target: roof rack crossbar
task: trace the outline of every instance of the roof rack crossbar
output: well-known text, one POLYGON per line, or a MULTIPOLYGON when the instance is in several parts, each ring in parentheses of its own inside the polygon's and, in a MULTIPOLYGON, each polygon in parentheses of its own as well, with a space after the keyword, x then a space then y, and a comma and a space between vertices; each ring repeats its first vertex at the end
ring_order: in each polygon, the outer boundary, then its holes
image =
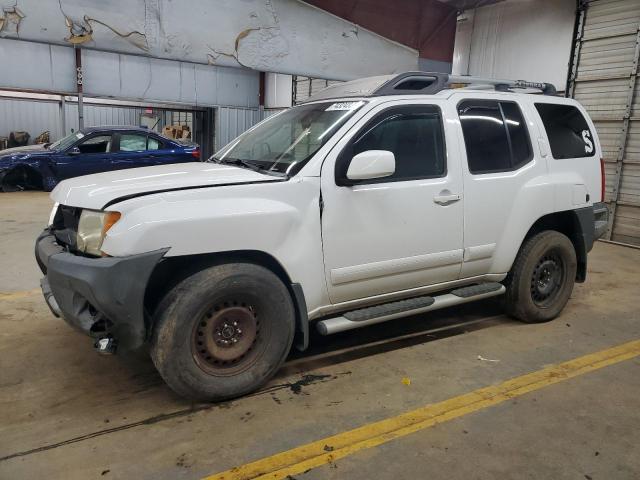
POLYGON ((535 89, 539 90, 546 95, 556 95, 556 89, 553 84, 544 82, 535 82, 523 80, 509 80, 460 75, 448 75, 447 85, 455 84, 484 85, 494 86, 495 89, 499 91, 507 91, 512 88, 521 89, 535 89))
POLYGON ((545 95, 556 95, 556 90, 553 84, 542 82, 534 82, 522 80, 508 80, 488 78, 433 72, 407 72, 393 77, 371 93, 375 96, 411 94, 435 94, 454 85, 466 85, 491 86, 497 91, 511 91, 511 89, 534 89, 539 90, 545 95))

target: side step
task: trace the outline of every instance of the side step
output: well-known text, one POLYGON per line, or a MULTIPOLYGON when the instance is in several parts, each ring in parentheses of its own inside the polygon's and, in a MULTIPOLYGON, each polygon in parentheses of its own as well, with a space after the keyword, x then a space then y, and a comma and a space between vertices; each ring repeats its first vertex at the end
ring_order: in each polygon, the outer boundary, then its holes
POLYGON ((424 296, 391 302, 385 304, 349 311, 337 317, 330 318, 317 322, 317 330, 323 335, 328 335, 339 332, 358 328, 382 322, 425 312, 504 294, 506 289, 502 284, 495 282, 489 282, 455 289, 449 293, 435 296, 424 296))

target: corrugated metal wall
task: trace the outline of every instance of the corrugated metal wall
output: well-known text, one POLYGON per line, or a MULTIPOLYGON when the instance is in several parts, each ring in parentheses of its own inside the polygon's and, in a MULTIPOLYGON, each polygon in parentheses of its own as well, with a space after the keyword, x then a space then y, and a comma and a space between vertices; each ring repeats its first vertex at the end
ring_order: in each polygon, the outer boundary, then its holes
MULTIPOLYGON (((141 116, 144 112, 143 108, 136 107, 103 105, 98 105, 85 103, 83 107, 84 122, 84 126, 120 125, 135 126, 139 126, 141 122, 141 116)), ((71 132, 71 129, 78 130, 78 111, 76 103, 65 103, 66 125, 66 129, 67 133, 71 132)))
POLYGON ((37 101, 8 98, 0 98, 0 137, 8 137, 10 131, 27 131, 31 137, 30 143, 32 143, 34 138, 44 131, 49 130, 51 139, 59 139, 62 133, 59 102, 51 101, 37 101))
MULTIPOLYGON (((0 137, 8 137, 10 131, 27 131, 31 136, 30 143, 33 143, 33 139, 45 130, 49 130, 52 142, 78 128, 77 104, 73 102, 65 102, 65 132, 63 132, 62 122, 61 101, 36 100, 32 98, 24 99, 0 97, 0 137)), ((262 110, 249 108, 218 107, 215 122, 215 149, 217 150, 260 121, 279 111, 278 109, 266 109, 262 110)), ((140 107, 130 106, 84 103, 84 118, 85 126, 117 125, 129 125, 136 126, 140 125, 140 119, 145 109, 140 107)), ((162 116, 162 122, 167 120, 162 116)))
POLYGON ((218 107, 216 117, 216 137, 215 145, 217 151, 226 145, 238 136, 262 120, 279 111, 278 109, 265 109, 261 111, 257 109, 249 109, 226 107, 218 107))
POLYGON ((582 12, 572 71, 571 94, 586 107, 595 123, 603 149, 606 177, 606 199, 610 207, 611 217, 607 238, 625 243, 640 245, 640 101, 638 75, 638 62, 640 51, 640 0, 591 0, 582 12))

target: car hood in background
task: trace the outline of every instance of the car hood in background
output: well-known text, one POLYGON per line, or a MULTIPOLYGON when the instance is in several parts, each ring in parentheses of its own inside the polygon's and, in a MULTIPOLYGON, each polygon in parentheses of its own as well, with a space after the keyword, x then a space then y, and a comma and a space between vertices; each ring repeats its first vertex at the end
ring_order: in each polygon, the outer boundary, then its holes
POLYGON ((26 146, 16 147, 0 150, 0 159, 7 157, 19 156, 35 154, 46 153, 50 153, 50 151, 45 148, 44 144, 39 144, 35 145, 30 145, 26 146))
POLYGON ((51 198, 60 204, 98 210, 120 198, 160 192, 200 187, 208 187, 256 182, 280 181, 284 178, 264 174, 243 168, 204 162, 194 162, 120 170, 78 177, 63 181, 51 192, 51 198))

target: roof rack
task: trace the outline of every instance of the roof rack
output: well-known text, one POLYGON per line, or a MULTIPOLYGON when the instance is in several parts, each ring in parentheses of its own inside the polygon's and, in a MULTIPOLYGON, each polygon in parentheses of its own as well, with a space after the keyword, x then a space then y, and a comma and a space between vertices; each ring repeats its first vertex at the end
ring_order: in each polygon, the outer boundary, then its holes
POLYGON ((460 86, 491 86, 497 91, 509 92, 513 89, 535 89, 546 95, 556 95, 555 85, 549 83, 520 80, 509 80, 486 78, 480 77, 431 72, 407 72, 393 77, 373 92, 373 95, 422 94, 433 94, 448 88, 454 88, 460 86))
POLYGON ((332 85, 311 96, 307 101, 313 101, 334 98, 395 95, 417 95, 434 94, 446 89, 465 87, 489 87, 502 92, 510 92, 514 89, 531 89, 538 90, 545 95, 556 95, 556 90, 553 84, 540 82, 533 82, 521 80, 506 80, 432 72, 421 72, 408 72, 395 75, 388 75, 364 78, 356 80, 332 85))

